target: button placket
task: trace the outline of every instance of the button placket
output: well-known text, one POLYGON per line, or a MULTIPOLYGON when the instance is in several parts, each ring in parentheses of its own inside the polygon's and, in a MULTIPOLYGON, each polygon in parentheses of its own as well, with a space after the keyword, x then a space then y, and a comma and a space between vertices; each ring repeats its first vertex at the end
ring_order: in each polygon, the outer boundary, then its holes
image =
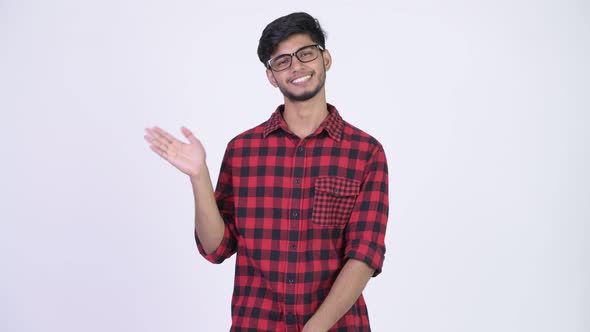
POLYGON ((301 225, 300 221, 303 215, 303 211, 301 206, 303 191, 301 188, 303 181, 306 149, 301 145, 305 142, 301 141, 294 151, 293 158, 293 166, 291 176, 294 184, 291 193, 290 202, 291 209, 289 212, 289 240, 286 271, 284 282, 285 282, 285 302, 286 322, 289 328, 296 326, 296 305, 298 301, 296 288, 297 288, 296 278, 297 268, 297 263, 299 260, 298 254, 300 239, 301 225))

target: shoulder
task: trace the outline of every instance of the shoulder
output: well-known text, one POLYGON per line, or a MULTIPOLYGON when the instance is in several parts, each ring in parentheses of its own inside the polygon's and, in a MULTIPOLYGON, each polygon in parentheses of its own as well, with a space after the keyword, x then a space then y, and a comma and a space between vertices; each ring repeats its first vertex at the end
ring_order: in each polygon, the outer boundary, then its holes
POLYGON ((233 148, 252 144, 253 141, 262 140, 264 137, 264 130, 265 126, 268 121, 266 121, 256 126, 242 132, 231 139, 228 143, 228 148, 233 148))
POLYGON ((354 156, 364 163, 364 174, 387 174, 388 172, 387 158, 382 144, 373 136, 347 122, 344 122, 342 141, 348 146, 349 156, 354 156))
POLYGON ((242 143, 246 144, 251 143, 255 143, 252 141, 259 141, 263 140, 268 133, 279 127, 281 116, 281 111, 285 105, 279 105, 275 111, 271 114, 270 118, 256 126, 245 131, 239 134, 233 138, 229 141, 228 146, 230 146, 242 143))
POLYGON ((342 120, 344 125, 342 131, 342 138, 343 142, 347 142, 349 144, 365 148, 368 152, 383 151, 383 147, 381 143, 374 137, 365 131, 360 129, 346 121, 342 120))

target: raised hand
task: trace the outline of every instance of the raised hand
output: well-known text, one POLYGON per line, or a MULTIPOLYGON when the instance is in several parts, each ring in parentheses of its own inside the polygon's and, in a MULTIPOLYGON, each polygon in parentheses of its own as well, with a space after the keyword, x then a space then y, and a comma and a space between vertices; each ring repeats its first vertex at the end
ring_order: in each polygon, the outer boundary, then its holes
POLYGON ((188 128, 182 126, 181 130, 184 136, 188 139, 189 143, 184 143, 165 131, 158 127, 145 128, 147 134, 144 137, 147 142, 150 143, 150 147, 154 152, 184 173, 192 177, 197 175, 202 171, 205 166, 206 153, 202 144, 192 133, 188 128))

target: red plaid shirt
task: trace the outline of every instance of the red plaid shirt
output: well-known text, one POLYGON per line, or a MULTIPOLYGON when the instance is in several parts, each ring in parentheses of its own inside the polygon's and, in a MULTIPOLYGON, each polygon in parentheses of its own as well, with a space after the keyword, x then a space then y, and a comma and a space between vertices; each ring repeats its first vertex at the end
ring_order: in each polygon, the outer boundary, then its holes
MULTIPOLYGON (((282 116, 283 106, 279 107, 266 122, 237 136, 228 144, 215 193, 219 208, 226 225, 224 237, 219 247, 209 255, 205 254, 197 236, 197 245, 201 254, 211 262, 220 263, 237 251, 232 308, 232 331, 299 331, 324 300, 347 259, 353 258, 364 262, 380 274, 385 252, 384 240, 388 211, 388 182, 387 165, 383 148, 377 140, 344 121, 333 106, 328 105, 329 115, 312 135, 301 139, 289 131, 282 116)), ((354 305, 329 331, 370 331, 367 309, 362 294, 354 305)))

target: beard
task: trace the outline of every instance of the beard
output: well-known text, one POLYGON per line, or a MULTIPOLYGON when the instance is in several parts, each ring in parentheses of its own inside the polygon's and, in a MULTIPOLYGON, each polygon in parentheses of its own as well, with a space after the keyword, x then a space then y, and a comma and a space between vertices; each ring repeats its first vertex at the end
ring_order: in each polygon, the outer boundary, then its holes
POLYGON ((311 99, 317 95, 321 90, 323 87, 325 83, 325 79, 323 79, 315 88, 310 91, 303 92, 302 94, 295 94, 289 91, 284 87, 280 85, 279 84, 279 89, 285 98, 286 98, 292 101, 306 101, 311 99))
POLYGON ((296 101, 298 102, 310 100, 314 97, 321 91, 325 84, 326 76, 325 67, 323 71, 319 76, 319 81, 318 85, 311 90, 302 93, 298 95, 291 92, 284 86, 280 84, 277 85, 279 89, 285 98, 289 99, 291 101, 296 101))

